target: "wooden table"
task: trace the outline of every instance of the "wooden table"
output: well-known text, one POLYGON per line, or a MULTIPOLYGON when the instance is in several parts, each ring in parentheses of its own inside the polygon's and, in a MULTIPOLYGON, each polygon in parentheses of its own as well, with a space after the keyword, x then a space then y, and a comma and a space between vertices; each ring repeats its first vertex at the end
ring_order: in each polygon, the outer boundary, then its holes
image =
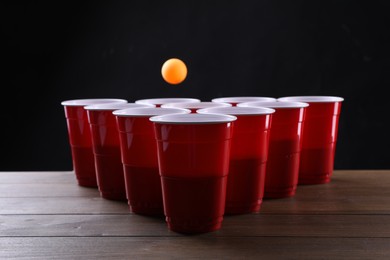
POLYGON ((260 213, 235 216, 225 216, 222 228, 215 232, 199 235, 186 236, 168 230, 164 219, 141 216, 130 213, 127 203, 104 200, 96 189, 77 186, 73 172, 0 172, 0 259, 24 258, 49 259, 198 259, 382 259, 390 259, 390 170, 341 170, 335 172, 331 183, 319 185, 299 186, 295 198, 264 200, 260 213))

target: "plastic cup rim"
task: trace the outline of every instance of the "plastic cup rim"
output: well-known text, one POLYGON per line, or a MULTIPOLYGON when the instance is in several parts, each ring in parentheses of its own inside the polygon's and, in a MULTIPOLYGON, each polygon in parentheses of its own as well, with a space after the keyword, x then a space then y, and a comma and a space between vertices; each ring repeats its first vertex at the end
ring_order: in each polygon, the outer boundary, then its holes
POLYGON ((160 106, 163 108, 176 108, 195 109, 207 108, 216 107, 229 107, 233 106, 229 103, 225 103, 221 102, 220 103, 208 101, 203 101, 199 102, 185 102, 167 103, 160 106))
POLYGON ((276 101, 276 98, 271 97, 255 96, 239 96, 233 97, 233 96, 231 97, 225 97, 215 98, 210 101, 214 102, 218 102, 229 103, 233 102, 234 103, 238 103, 254 101, 276 101))
POLYGON ((309 104, 304 102, 290 101, 256 101, 254 102, 244 102, 237 105, 237 107, 262 107, 276 109, 280 109, 299 108, 304 108, 309 106, 309 104))
POLYGON ((343 97, 335 96, 328 96, 314 95, 311 95, 307 96, 288 96, 277 98, 277 100, 283 102, 288 101, 292 101, 314 103, 325 103, 340 102, 344 101, 344 98, 343 97))
POLYGON ((202 101, 200 99, 192 98, 151 98, 149 99, 140 99, 135 101, 135 103, 140 104, 153 104, 153 105, 169 103, 186 102, 193 102, 197 103, 202 101))
POLYGON ((202 114, 216 114, 214 113, 221 114, 226 114, 235 116, 256 115, 267 115, 272 114, 276 111, 275 110, 271 108, 261 107, 243 107, 234 106, 230 107, 224 107, 206 108, 197 110, 197 113, 202 114))
POLYGON ((175 108, 168 108, 148 107, 142 107, 138 108, 130 108, 115 110, 113 112, 114 115, 120 117, 148 117, 161 115, 170 114, 187 114, 191 112, 191 111, 187 109, 175 108))
POLYGON ((61 105, 66 106, 83 106, 83 107, 95 104, 99 104, 118 103, 128 103, 128 101, 124 99, 114 98, 91 98, 89 99, 78 99, 66 100, 61 102, 61 105))
POLYGON ((103 104, 100 104, 90 105, 83 107, 87 110, 100 111, 110 111, 122 109, 131 108, 146 108, 150 107, 154 108, 155 106, 151 104, 145 104, 127 103, 107 103, 103 104))
POLYGON ((215 113, 215 114, 209 113, 211 114, 204 114, 190 113, 188 114, 169 114, 151 117, 149 120, 155 123, 164 124, 183 124, 187 125, 200 124, 210 124, 229 123, 234 121, 238 118, 235 116, 215 113))

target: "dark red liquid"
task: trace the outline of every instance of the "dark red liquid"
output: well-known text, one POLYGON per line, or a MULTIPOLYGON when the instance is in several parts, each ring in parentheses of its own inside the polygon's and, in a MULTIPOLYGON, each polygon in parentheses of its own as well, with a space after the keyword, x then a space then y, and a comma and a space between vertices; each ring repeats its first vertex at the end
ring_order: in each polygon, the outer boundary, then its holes
POLYGON ((119 148, 115 147, 110 148, 106 148, 107 154, 101 155, 95 154, 96 167, 96 171, 98 183, 99 190, 103 198, 114 200, 120 200, 125 201, 127 200, 126 193, 124 177, 123 165, 121 161, 121 156, 119 148))
POLYGON ((265 168, 267 164, 258 159, 245 159, 241 160, 231 160, 230 162, 226 196, 226 203, 225 214, 239 214, 255 212, 259 212, 262 201, 264 190, 265 168))
POLYGON ((72 156, 73 165, 76 177, 80 186, 91 187, 97 187, 97 180, 95 170, 95 162, 92 147, 83 147, 71 146, 72 156))
POLYGON ((273 141, 271 137, 266 171, 264 198, 278 198, 289 197, 295 195, 296 188, 298 183, 299 165, 300 154, 299 139, 293 140, 273 141))
POLYGON ((129 205, 132 212, 138 214, 145 215, 164 216, 162 193, 161 184, 161 180, 159 175, 159 171, 158 167, 136 167, 128 165, 124 165, 125 176, 126 192, 129 205))
POLYGON ((201 233, 214 231, 220 229, 223 219, 225 206, 227 177, 182 178, 166 177, 161 177, 164 202, 164 209, 167 223, 170 230, 181 233, 201 233))
POLYGON ((306 149, 301 151, 301 157, 298 184, 321 184, 330 182, 333 171, 334 161, 334 157, 335 143, 327 145, 326 149, 306 149))

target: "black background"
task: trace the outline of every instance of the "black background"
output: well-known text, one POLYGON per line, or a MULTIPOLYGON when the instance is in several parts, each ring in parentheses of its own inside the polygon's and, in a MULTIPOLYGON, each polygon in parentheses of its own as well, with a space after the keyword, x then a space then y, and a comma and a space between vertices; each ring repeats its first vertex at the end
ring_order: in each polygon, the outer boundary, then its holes
POLYGON ((389 87, 389 1, 344 1, 340 0, 316 1, 265 0, 251 1, 143 1, 79 1, 77 5, 62 1, 1 4, 1 72, 0 146, 1 156, 0 170, 72 170, 71 157, 63 108, 60 103, 67 99, 105 97, 126 99, 130 102, 143 98, 166 97, 194 97, 205 101, 224 96, 265 96, 278 97, 290 95, 331 95, 344 97, 340 122, 335 164, 335 169, 390 169, 389 136, 389 98, 386 94, 389 87), (163 62, 172 57, 178 57, 185 61, 189 70, 187 79, 179 86, 172 86, 163 81, 160 72, 163 62))

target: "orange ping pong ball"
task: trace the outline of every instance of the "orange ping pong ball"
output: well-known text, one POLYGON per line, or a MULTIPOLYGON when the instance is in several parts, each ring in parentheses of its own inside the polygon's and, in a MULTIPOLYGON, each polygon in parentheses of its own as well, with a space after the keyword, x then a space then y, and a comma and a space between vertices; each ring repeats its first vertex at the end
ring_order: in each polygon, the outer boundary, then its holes
POLYGON ((171 58, 164 62, 161 71, 162 76, 165 81, 171 84, 178 84, 184 81, 187 75, 187 68, 184 62, 181 60, 177 58, 171 58))

